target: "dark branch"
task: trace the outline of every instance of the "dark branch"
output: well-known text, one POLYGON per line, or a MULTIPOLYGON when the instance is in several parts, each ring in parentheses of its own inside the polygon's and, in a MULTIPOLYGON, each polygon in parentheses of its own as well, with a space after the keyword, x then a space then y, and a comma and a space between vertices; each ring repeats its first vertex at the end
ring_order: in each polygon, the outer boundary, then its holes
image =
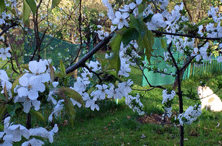
POLYGON ((112 33, 97 45, 82 58, 76 63, 68 68, 66 69, 66 73, 68 74, 72 72, 76 69, 80 67, 83 67, 86 61, 90 58, 101 48, 105 45, 109 43, 110 40, 113 36, 115 32, 112 32, 112 33))
POLYGON ((8 25, 4 27, 1 33, 0 32, 0 36, 1 36, 5 33, 11 28, 18 25, 17 23, 13 22, 12 21, 11 25, 8 26, 8 25))
POLYGON ((97 73, 92 70, 85 64, 83 67, 84 67, 90 72, 96 75, 97 77, 100 81, 99 83, 101 84, 102 82, 102 80, 100 76, 102 73, 97 73))
POLYGON ((172 45, 172 42, 171 42, 168 47, 167 49, 169 53, 171 58, 172 58, 173 63, 177 70, 179 70, 179 67, 178 67, 174 57, 173 54, 172 54, 170 49, 172 45))

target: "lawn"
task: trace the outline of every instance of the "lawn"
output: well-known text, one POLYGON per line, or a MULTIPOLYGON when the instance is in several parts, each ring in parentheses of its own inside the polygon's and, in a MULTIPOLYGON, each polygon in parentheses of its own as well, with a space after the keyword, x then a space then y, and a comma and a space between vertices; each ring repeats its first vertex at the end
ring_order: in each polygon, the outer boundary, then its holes
MULTIPOLYGON (((150 87, 141 87, 142 75, 136 68, 132 68, 132 73, 130 76, 135 83, 132 94, 140 93, 142 101, 144 105, 144 109, 150 119, 144 118, 135 113, 125 105, 124 99, 120 100, 117 105, 115 101, 109 100, 99 102, 101 111, 93 111, 83 108, 77 108, 77 112, 73 128, 71 125, 68 118, 60 119, 59 132, 54 137, 54 141, 51 145, 47 140, 44 145, 51 146, 63 146, 86 145, 134 145, 138 146, 142 145, 163 146, 167 145, 171 146, 175 145, 179 145, 179 130, 178 125, 168 124, 163 125, 159 124, 155 124, 159 120, 152 119, 152 115, 159 115, 163 114, 162 104, 161 106, 162 98, 162 89, 155 89, 147 92, 141 91, 150 87), (140 123, 141 119, 149 123, 140 123), (65 123, 67 119, 68 124, 65 123)), ((185 145, 193 146, 200 145, 222 145, 222 129, 220 123, 222 123, 222 113, 220 112, 216 113, 208 111, 204 109, 202 114, 192 125, 185 125, 185 145)), ((217 84, 222 78, 222 76, 204 75, 202 76, 198 76, 188 79, 183 82, 183 93, 186 94, 192 89, 195 94, 200 81, 207 81, 207 85, 211 87, 212 90, 216 91, 217 84)), ((184 97, 184 109, 188 108, 190 105, 194 105, 197 101, 192 100, 184 97)), ((175 96, 173 107, 174 114, 178 114, 178 98, 175 96)), ((215 93, 222 98, 222 91, 215 93)))

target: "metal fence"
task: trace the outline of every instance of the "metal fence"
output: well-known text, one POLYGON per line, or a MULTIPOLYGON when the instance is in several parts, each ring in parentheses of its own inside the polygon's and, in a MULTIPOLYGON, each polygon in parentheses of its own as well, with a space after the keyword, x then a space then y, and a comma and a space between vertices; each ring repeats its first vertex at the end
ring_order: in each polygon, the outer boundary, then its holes
MULTIPOLYGON (((213 57, 211 62, 207 61, 203 62, 203 64, 198 66, 197 65, 193 63, 189 65, 187 69, 185 71, 183 77, 183 79, 186 79, 190 77, 190 76, 206 74, 207 73, 211 74, 215 73, 219 73, 222 72, 222 63, 218 63, 215 57, 213 57)), ((163 58, 162 58, 158 56, 163 56, 163 52, 167 52, 161 46, 161 38, 155 38, 154 44, 153 47, 154 51, 153 52, 153 56, 151 57, 150 64, 145 57, 145 61, 149 64, 149 67, 154 67, 154 66, 160 70, 167 69, 167 73, 175 73, 175 68, 173 67, 167 66, 167 65, 163 58)), ((144 71, 143 71, 149 82, 153 85, 160 85, 173 84, 173 83, 175 80, 175 78, 170 75, 166 75, 164 76, 159 73, 155 73, 151 71, 148 71, 148 69, 144 69, 144 71)), ((174 52, 174 56, 176 60, 184 55, 178 52, 174 52)), ((144 86, 148 85, 148 84, 144 76, 143 75, 142 82, 142 86, 144 86)), ((183 61, 181 61, 181 64, 178 65, 182 66, 183 65, 183 61)))

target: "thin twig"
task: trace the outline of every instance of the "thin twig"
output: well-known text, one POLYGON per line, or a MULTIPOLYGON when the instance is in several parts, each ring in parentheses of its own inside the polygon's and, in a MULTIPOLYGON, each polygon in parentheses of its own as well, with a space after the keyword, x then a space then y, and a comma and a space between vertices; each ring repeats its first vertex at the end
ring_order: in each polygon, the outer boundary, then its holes
POLYGON ((171 52, 170 47, 171 49, 172 43, 173 42, 171 42, 168 47, 167 49, 172 59, 173 63, 177 70, 179 70, 179 68, 172 53, 171 52))
POLYGON ((100 81, 99 83, 101 84, 103 79, 99 76, 103 73, 97 73, 92 70, 85 64, 83 67, 84 67, 90 72, 96 75, 97 77, 100 81))
POLYGON ((152 32, 158 34, 162 34, 176 36, 182 36, 192 38, 206 39, 211 40, 221 40, 221 38, 212 38, 204 37, 196 36, 188 34, 183 34, 173 33, 161 31, 152 30, 152 32))

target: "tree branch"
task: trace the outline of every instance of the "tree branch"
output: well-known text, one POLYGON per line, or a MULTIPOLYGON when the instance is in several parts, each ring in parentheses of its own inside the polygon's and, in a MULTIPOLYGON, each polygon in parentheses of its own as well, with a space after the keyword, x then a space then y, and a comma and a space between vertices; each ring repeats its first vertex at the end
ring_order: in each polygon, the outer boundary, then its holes
POLYGON ((18 25, 17 23, 13 22, 12 21, 11 25, 8 26, 8 25, 4 27, 1 33, 0 32, 0 36, 1 36, 5 33, 11 28, 18 25))
POLYGON ((66 73, 68 74, 72 72, 76 69, 80 67, 83 67, 86 61, 90 58, 101 48, 105 45, 109 43, 109 42, 113 36, 115 32, 112 32, 112 33, 97 45, 82 58, 76 63, 68 68, 66 69, 66 73))
POLYGON ((196 36, 188 34, 183 34, 173 33, 160 31, 152 30, 152 32, 158 34, 162 34, 176 36, 182 36, 192 38, 204 39, 213 40, 221 40, 221 38, 212 38, 204 37, 196 36))

